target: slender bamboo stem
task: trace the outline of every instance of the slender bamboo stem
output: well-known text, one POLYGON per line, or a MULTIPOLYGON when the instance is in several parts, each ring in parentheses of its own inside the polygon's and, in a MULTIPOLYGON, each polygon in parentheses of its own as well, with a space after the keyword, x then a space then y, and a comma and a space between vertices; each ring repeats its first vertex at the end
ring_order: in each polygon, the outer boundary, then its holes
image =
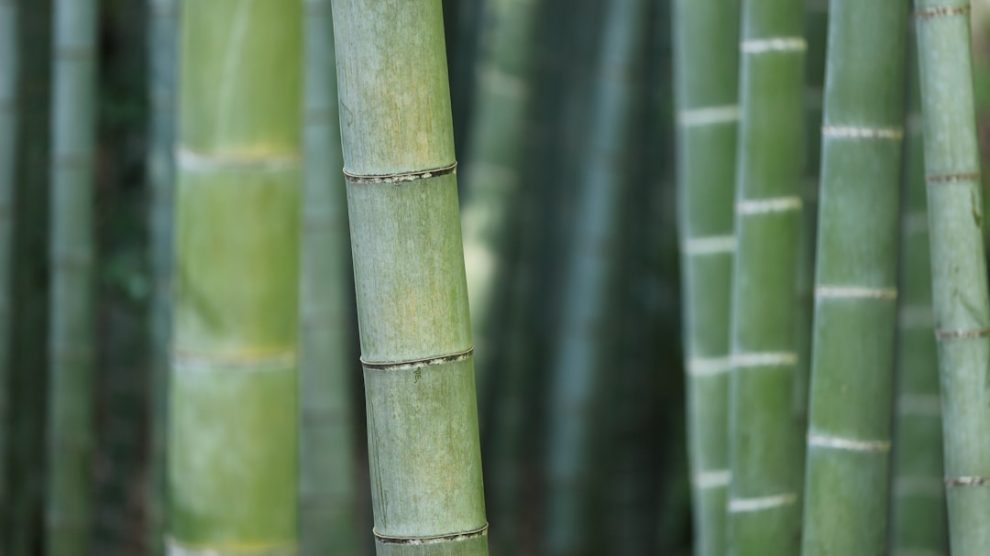
POLYGON ((990 513, 990 438, 984 429, 990 420, 990 386, 985 379, 990 360, 990 307, 988 303, 987 272, 982 232, 983 208, 980 181, 980 162, 974 112, 969 0, 915 0, 915 11, 924 120, 925 167, 928 195, 934 320, 942 388, 945 478, 947 489, 951 553, 958 556, 984 554, 990 544, 990 527, 984 517, 990 513))
POLYGON ((916 56, 912 56, 909 66, 909 110, 904 151, 901 212, 900 271, 896 365, 896 385, 891 522, 891 544, 893 553, 947 554, 948 543, 945 492, 943 481, 941 408, 936 345, 933 327, 929 238, 926 200, 921 105, 916 56))
POLYGON ((728 510, 730 517, 730 552, 738 556, 794 555, 798 549, 801 442, 797 422, 793 417, 793 396, 797 361, 794 300, 796 293, 801 210, 800 181, 802 172, 804 61, 807 45, 803 37, 803 0, 772 0, 742 4, 740 105, 742 117, 739 134, 736 203, 736 255, 734 264, 732 306, 732 375, 730 381, 730 446, 731 480, 728 510))
POLYGON ((736 136, 739 118, 738 79, 739 1, 723 2, 709 0, 677 0, 673 6, 676 94, 679 117, 678 133, 680 228, 683 276, 688 433, 696 556, 710 556, 726 554, 726 503, 729 483, 728 438, 729 333, 732 263, 735 246, 733 210, 736 162, 736 136))
POLYGON ((885 550, 887 535, 891 409, 896 324, 898 204, 904 116, 904 77, 906 42, 906 4, 900 0, 881 0, 865 3, 854 0, 832 0, 829 10, 829 39, 822 134, 823 150, 815 296, 814 331, 802 554, 807 556, 841 554, 879 554, 885 550))
POLYGON ((458 206, 450 103, 440 0, 409 2, 405 0, 335 0, 333 6, 342 138, 366 395, 371 476, 377 552, 381 555, 484 555, 488 552, 470 325, 458 206))
POLYGON ((333 44, 333 26, 330 0, 307 0, 305 4, 305 72, 304 127, 305 173, 303 184, 300 301, 300 388, 301 414, 300 479, 300 547, 302 556, 358 553, 354 445, 350 377, 354 368, 350 326, 352 291, 344 180, 340 171, 342 167, 333 44))
POLYGON ((242 554, 244 549, 280 556, 297 553, 297 385, 298 269, 301 116, 302 4, 300 0, 208 0, 183 3, 181 16, 178 175, 176 205, 176 277, 168 451, 170 553, 242 554))
POLYGON ((95 123, 97 4, 96 0, 56 0, 54 7, 51 221, 50 256, 52 275, 49 352, 50 368, 46 554, 57 556, 89 554, 89 535, 91 520, 91 461, 94 442, 92 384, 94 350, 93 275, 94 256, 93 225, 93 171, 95 140, 95 123))

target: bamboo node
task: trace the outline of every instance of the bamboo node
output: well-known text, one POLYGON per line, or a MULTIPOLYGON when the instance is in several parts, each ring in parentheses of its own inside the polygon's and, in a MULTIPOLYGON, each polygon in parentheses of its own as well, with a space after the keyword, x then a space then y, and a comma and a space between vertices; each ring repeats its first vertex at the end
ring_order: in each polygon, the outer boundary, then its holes
POLYGON ((692 478, 692 482, 695 488, 703 490, 708 489, 723 488, 728 486, 731 480, 731 472, 725 468, 719 470, 699 471, 694 474, 692 478))
POLYGON ((804 53, 807 49, 807 41, 802 37, 773 37, 771 38, 748 39, 742 41, 740 46, 741 50, 744 54, 759 54, 775 52, 782 53, 804 53))
POLYGON ((403 361, 381 362, 374 362, 366 360, 362 357, 361 362, 365 370, 374 371, 401 371, 418 369, 423 367, 439 365, 463 361, 470 359, 473 355, 474 348, 472 347, 460 352, 446 355, 403 361))
POLYGON ((959 16, 966 16, 970 14, 971 8, 969 3, 959 6, 944 6, 925 8, 914 12, 914 16, 920 20, 927 20, 940 17, 959 16))
POLYGON ((906 497, 923 496, 941 498, 944 494, 945 486, 943 480, 937 476, 899 476, 894 479, 894 492, 896 497, 906 497))
POLYGON ((959 487, 973 487, 990 486, 990 477, 980 476, 960 476, 956 477, 946 477, 944 481, 946 486, 950 488, 959 487))
POLYGON ((981 180, 981 176, 980 172, 966 172, 962 173, 934 175, 926 176, 926 182, 929 184, 944 184, 957 183, 978 182, 981 180))
POLYGON ((737 203, 737 214, 741 216, 760 215, 796 211, 800 211, 802 207, 802 199, 797 196, 782 197, 761 199, 750 199, 742 200, 737 203))
POLYGON ((935 334, 937 339, 945 341, 949 340, 970 339, 984 338, 990 336, 990 326, 981 328, 962 330, 958 330, 936 329, 935 334))
POLYGON ((256 155, 242 154, 221 154, 201 153, 185 147, 176 147, 175 157, 179 167, 184 171, 193 172, 207 172, 221 170, 254 170, 280 172, 298 170, 301 161, 299 155, 290 153, 256 155))
POLYGON ((705 255, 728 254, 735 252, 737 245, 737 241, 734 235, 721 235, 719 236, 713 236, 690 238, 683 242, 682 247, 683 253, 687 255, 705 255))
POLYGON ((797 501, 797 496, 794 492, 762 497, 746 498, 733 498, 728 501, 728 511, 731 513, 742 513, 762 511, 795 504, 797 501))
POLYGON ((681 110, 678 115, 678 122, 683 127, 692 127, 735 123, 739 121, 741 117, 741 111, 739 105, 724 105, 722 106, 714 106, 694 108, 681 110))
POLYGON ((886 453, 890 451, 891 443, 889 440, 863 440, 837 436, 823 434, 815 432, 809 432, 807 439, 809 447, 814 447, 868 453, 886 453))
POLYGON ((173 537, 166 536, 165 541, 168 556, 296 556, 299 546, 293 542, 282 542, 259 546, 217 546, 187 545, 180 542, 173 537))
POLYGON ((417 537, 400 537, 384 535, 373 529, 373 533, 377 542, 384 544, 427 545, 451 542, 456 542, 484 536, 488 533, 488 525, 486 522, 482 527, 473 530, 440 535, 417 537))
POLYGON ((707 358, 698 357, 690 358, 687 364, 688 372, 689 376, 698 378, 718 376, 726 374, 730 372, 732 368, 732 361, 730 357, 707 358))
POLYGON ((867 299, 890 300, 896 300, 898 296, 898 290, 895 288, 877 288, 861 286, 848 286, 824 285, 815 288, 815 293, 816 299, 867 299))
POLYGON ((740 353, 731 355, 732 367, 735 368, 774 367, 781 366, 792 366, 796 365, 798 361, 798 355, 794 352, 753 352, 749 353, 740 353))
POLYGON ((437 177, 449 174, 456 174, 457 162, 451 164, 443 167, 390 174, 372 175, 365 175, 351 174, 345 170, 343 173, 346 180, 352 183, 386 183, 395 184, 437 177))
POLYGON ((860 139, 901 141, 904 136, 904 131, 902 127, 868 127, 864 126, 828 125, 822 126, 822 137, 832 139, 860 139))
POLYGON ((233 371, 252 372, 283 371, 297 368, 297 355, 295 350, 288 350, 274 353, 258 354, 216 354, 196 353, 174 350, 171 356, 172 365, 176 372, 233 371))

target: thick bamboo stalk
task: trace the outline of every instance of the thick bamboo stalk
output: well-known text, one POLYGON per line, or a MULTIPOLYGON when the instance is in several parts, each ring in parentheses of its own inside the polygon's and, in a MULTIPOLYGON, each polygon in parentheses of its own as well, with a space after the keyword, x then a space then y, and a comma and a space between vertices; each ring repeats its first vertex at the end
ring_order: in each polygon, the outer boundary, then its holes
POLYGON ((92 383, 94 348, 94 311, 93 171, 95 140, 96 46, 97 2, 93 0, 57 0, 54 5, 53 90, 52 104, 51 213, 50 261, 52 272, 49 354, 49 414, 46 553, 54 556, 87 555, 91 519, 91 462, 94 441, 92 383))
POLYGON ((12 442, 11 400, 12 352, 14 277, 14 248, 15 210, 19 126, 18 103, 20 95, 19 40, 20 23, 19 6, 17 0, 2 0, 0 4, 0 550, 6 546, 10 501, 8 483, 8 473, 12 442))
POLYGON ((242 554, 245 549, 278 556, 297 553, 297 364, 299 208, 301 119, 302 3, 298 0, 203 0, 182 4, 179 75, 179 144, 177 154, 176 241, 176 277, 168 451, 170 554, 242 554))
POLYGON ((736 206, 736 256, 734 264, 732 304, 732 375, 730 381, 730 446, 731 480, 728 510, 730 517, 730 552, 738 556, 792 554, 798 551, 801 443, 797 421, 793 417, 793 396, 797 361, 794 305, 798 263, 801 209, 800 184, 802 171, 804 67, 803 0, 770 0, 743 4, 742 13, 740 94, 741 120, 738 147, 736 206))
POLYGON ((823 148, 815 291, 815 310, 802 555, 879 554, 886 550, 894 345, 896 327, 898 203, 903 130, 907 5, 901 0, 881 0, 865 3, 854 0, 833 0, 829 7, 829 37, 822 136, 823 148))
POLYGON ((733 210, 736 162, 736 137, 739 118, 738 79, 739 1, 726 3, 709 0, 676 0, 673 22, 678 119, 679 219, 684 296, 684 323, 688 437, 692 490, 696 556, 723 555, 726 551, 726 505, 729 482, 728 403, 730 337, 729 333, 732 263, 735 244, 733 210))
POLYGON ((986 423, 990 422, 990 385, 985 378, 990 361, 990 305, 988 301, 986 264, 982 232, 983 209, 980 182, 980 162, 974 110, 968 0, 916 0, 915 9, 924 121, 925 169, 928 194, 934 322, 938 347, 943 417, 945 480, 947 488, 951 553, 958 556, 984 555, 990 543, 990 529, 984 517, 990 513, 990 437, 986 433, 986 423))
POLYGON ((352 292, 345 186, 343 181, 333 44, 333 26, 330 0, 307 0, 305 20, 305 71, 304 128, 305 174, 303 183, 300 302, 300 392, 301 414, 300 479, 300 551, 302 556, 322 556, 330 554, 355 554, 359 552, 356 513, 355 461, 350 383, 354 364, 351 333, 352 292))
POLYGON ((602 529, 594 514, 600 428, 597 422, 603 411, 601 391, 606 370, 610 368, 610 336, 613 294, 617 278, 622 208, 630 181, 626 172, 623 146, 628 144, 635 114, 633 85, 640 70, 637 55, 646 45, 648 3, 640 0, 615 0, 605 10, 603 42, 597 63, 588 148, 583 164, 585 170, 578 187, 572 242, 566 263, 568 271, 564 291, 559 344, 553 357, 547 445, 547 512, 546 551, 553 556, 592 553, 602 529))
POLYGON ((150 110, 149 147, 147 155, 148 185, 150 193, 149 212, 150 264, 153 284, 149 327, 150 333, 151 390, 150 431, 148 474, 148 513, 147 546, 153 556, 164 555, 166 473, 167 409, 169 350, 172 322, 171 316, 173 256, 173 231, 175 164, 174 159, 178 8, 177 0, 148 0, 148 61, 149 73, 148 94, 150 110))
POLYGON ((943 482, 941 409, 937 357, 932 315, 930 255, 924 165, 921 102, 915 55, 908 67, 910 77, 908 90, 909 110, 904 150, 901 211, 900 270, 896 364, 896 386, 891 521, 891 548, 894 553, 946 554, 948 546, 945 491, 943 482))
POLYGON ((482 555, 488 552, 470 325, 458 207, 453 138, 440 0, 335 0, 333 6, 342 140, 368 416, 368 437, 377 552, 381 555, 482 555))

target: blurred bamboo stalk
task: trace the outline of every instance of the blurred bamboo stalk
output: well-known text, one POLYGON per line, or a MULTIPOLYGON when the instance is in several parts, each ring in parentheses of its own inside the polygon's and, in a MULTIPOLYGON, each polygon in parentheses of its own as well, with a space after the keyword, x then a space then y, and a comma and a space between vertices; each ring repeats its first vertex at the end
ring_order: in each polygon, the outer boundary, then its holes
POLYGON ((935 332, 938 344, 944 439, 945 482, 947 489, 951 553, 957 556, 985 554, 990 542, 990 526, 984 516, 990 514, 990 437, 986 433, 986 423, 990 422, 990 385, 985 378, 990 361, 990 306, 987 288, 987 271, 982 230, 983 210, 979 152, 974 107, 969 0, 915 0, 915 12, 924 122, 925 170, 927 187, 935 332))
POLYGON ((901 0, 878 0, 867 4, 856 0, 831 0, 824 117, 822 131, 823 152, 816 274, 814 329, 802 555, 877 554, 884 552, 888 538, 889 462, 896 320, 899 188, 903 133, 907 5, 901 0))
POLYGON ((183 3, 181 14, 176 210, 176 278, 169 416, 168 472, 169 494, 169 553, 235 553, 247 546, 260 553, 283 555, 297 552, 298 448, 298 248, 300 231, 302 0, 207 0, 183 3))
POLYGON ((678 120, 679 221, 683 279, 688 438, 696 556, 718 556, 727 553, 726 507, 729 479, 728 403, 732 264, 736 243, 734 232, 734 206, 737 136, 739 113, 738 95, 740 10, 738 0, 726 2, 710 0, 675 0, 673 23, 678 120))
POLYGON ((891 543, 893 553, 915 553, 948 554, 945 488, 943 481, 942 431, 940 393, 936 344, 933 327, 929 238, 925 182, 921 103, 916 50, 913 39, 910 50, 908 97, 909 105, 903 163, 901 215, 900 270, 896 372, 893 471, 891 507, 891 543))
POLYGON ((741 121, 738 142, 736 209, 736 255, 734 265, 732 303, 730 405, 730 448, 729 551, 737 556, 759 556, 797 553, 800 533, 801 444, 798 423, 793 414, 795 370, 798 363, 795 303, 802 202, 800 194, 803 154, 804 59, 807 46, 803 33, 804 0, 771 0, 742 4, 740 97, 741 121))
POLYGON ((456 168, 441 5, 440 0, 334 0, 333 9, 342 141, 368 417, 368 436, 377 553, 382 556, 459 554, 464 556, 488 554, 473 358, 456 182, 456 168))
POLYGON ((345 188, 343 179, 333 43, 333 25, 330 0, 306 0, 304 23, 305 42, 304 109, 303 135, 305 156, 302 202, 300 308, 300 427, 300 556, 324 556, 330 554, 358 554, 360 538, 357 529, 353 410, 351 400, 351 376, 357 370, 353 363, 351 320, 352 289, 345 188))

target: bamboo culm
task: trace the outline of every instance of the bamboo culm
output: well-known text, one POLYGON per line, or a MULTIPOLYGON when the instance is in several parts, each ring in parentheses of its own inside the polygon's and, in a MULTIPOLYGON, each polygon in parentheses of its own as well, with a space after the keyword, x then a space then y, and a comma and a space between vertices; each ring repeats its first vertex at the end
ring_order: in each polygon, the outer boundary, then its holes
POLYGON ((298 431, 297 335, 298 323, 298 248, 300 231, 302 4, 300 0, 208 0, 183 3, 181 17, 175 247, 175 293, 169 405, 168 477, 169 495, 169 553, 241 554, 246 545, 255 551, 279 556, 297 553, 298 431))
POLYGON ((801 448, 799 422, 793 414, 796 364, 795 303, 802 201, 800 194, 803 152, 804 59, 807 45, 802 36, 804 0, 770 0, 742 4, 740 96, 741 120, 738 142, 736 206, 736 253, 733 272, 730 399, 730 444, 729 551, 737 556, 791 555, 798 552, 800 521, 801 448))
POLYGON ((902 0, 881 0, 865 3, 854 0, 833 0, 829 7, 829 34, 822 136, 823 150, 816 272, 814 328, 802 555, 881 554, 886 548, 889 493, 889 463, 896 320, 899 189, 903 133, 907 6, 902 0))
POLYGON ((340 170, 342 166, 333 44, 333 26, 330 0, 305 0, 304 146, 305 160, 302 199, 300 310, 300 384, 301 424, 299 508, 301 556, 323 556, 329 554, 358 554, 359 540, 357 529, 352 405, 350 401, 352 372, 356 370, 351 336, 352 291, 344 180, 340 170))
POLYGON ((50 261, 52 272, 49 331, 49 371, 48 470, 46 516, 46 555, 67 556, 88 554, 91 517, 91 461, 94 442, 92 384, 94 350, 93 277, 94 254, 93 227, 93 184, 94 176, 97 8, 96 0, 56 0, 54 7, 53 88, 52 103, 51 212, 50 261))
POLYGON ((951 553, 956 556, 984 555, 990 543, 990 526, 984 517, 990 513, 990 438, 986 434, 986 423, 990 421, 990 386, 985 379, 990 361, 990 305, 988 301, 986 260, 982 231, 983 210, 979 152, 974 107, 969 0, 915 0, 915 16, 924 123, 924 143, 931 259, 934 324, 938 346, 944 439, 944 460, 951 553))
POLYGON ((940 394, 936 345, 933 327, 929 238, 925 182, 921 103, 916 59, 915 55, 908 66, 910 76, 908 93, 909 105, 904 149, 902 186, 898 326, 895 378, 895 408, 891 506, 891 548, 894 553, 947 553, 948 541, 945 490, 943 481, 942 431, 940 394))
POLYGON ((736 136, 739 118, 738 79, 739 1, 726 3, 707 0, 679 0, 674 3, 674 46, 678 118, 679 220, 685 302, 684 306, 688 435, 696 556, 714 556, 726 553, 726 505, 729 482, 728 403, 732 261, 735 248, 733 209, 736 163, 736 136))
POLYGON ((379 556, 420 555, 476 556, 488 553, 471 334, 458 205, 453 136, 441 4, 439 0, 412 3, 405 0, 334 0, 333 10, 342 142, 366 398, 370 468, 376 549, 379 556))

